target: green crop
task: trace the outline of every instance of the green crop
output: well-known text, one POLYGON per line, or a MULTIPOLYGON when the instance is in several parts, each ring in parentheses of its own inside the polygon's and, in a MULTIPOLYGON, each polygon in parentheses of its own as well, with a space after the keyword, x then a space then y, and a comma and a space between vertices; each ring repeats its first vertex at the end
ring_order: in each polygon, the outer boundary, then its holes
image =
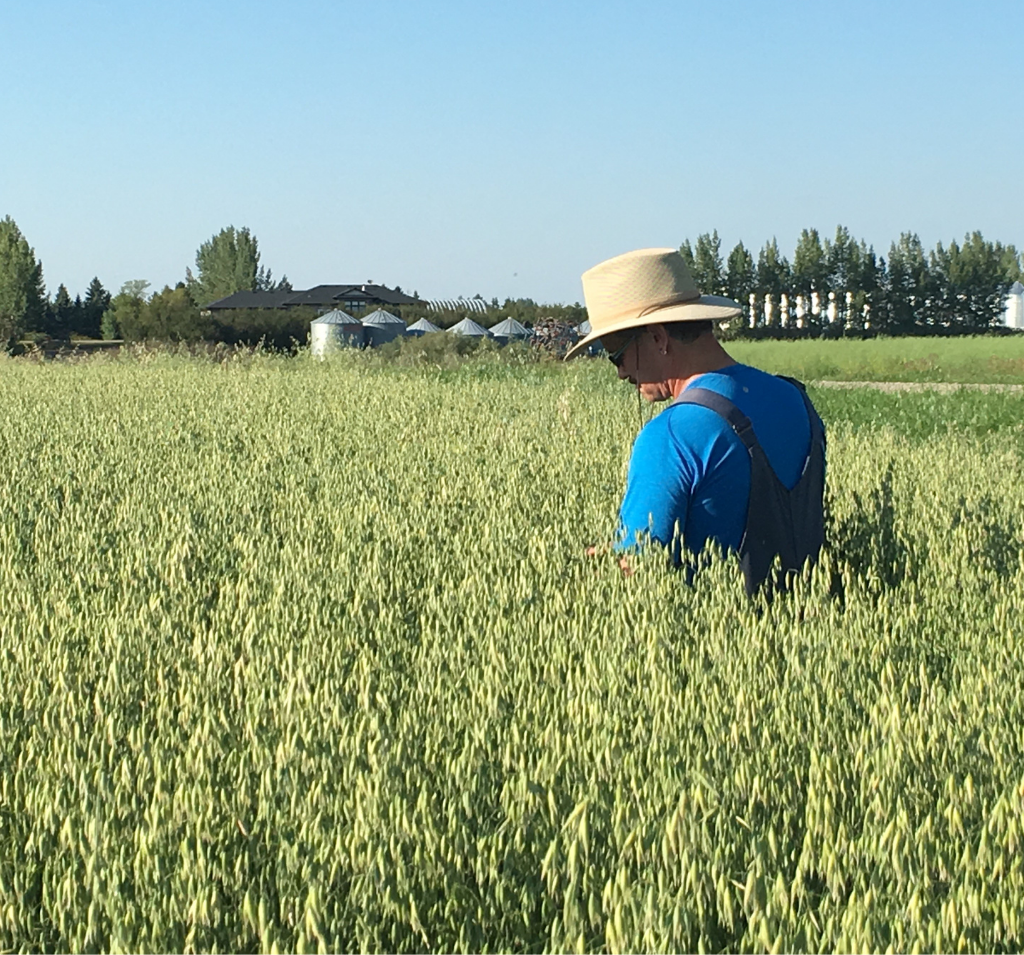
POLYGON ((489 360, 443 371, 386 368, 346 355, 331 364, 263 357, 221 364, 168 358, 44 365, 0 363, 0 950, 144 951, 755 950, 1006 951, 1024 948, 1024 644, 1024 491, 1020 434, 953 427, 898 430, 875 418, 844 419, 841 394, 821 396, 829 427, 830 548, 820 566, 772 606, 747 602, 734 561, 713 560, 690 587, 653 551, 624 579, 612 558, 586 558, 583 546, 610 535, 636 421, 636 404, 603 363, 506 367, 489 360))
POLYGON ((787 341, 735 341, 726 346, 737 360, 747 362, 775 373, 810 379, 868 380, 873 381, 994 383, 1020 385, 1024 380, 1024 335, 1015 334, 1002 336, 990 335, 946 338, 937 336, 838 340, 806 339, 787 341))

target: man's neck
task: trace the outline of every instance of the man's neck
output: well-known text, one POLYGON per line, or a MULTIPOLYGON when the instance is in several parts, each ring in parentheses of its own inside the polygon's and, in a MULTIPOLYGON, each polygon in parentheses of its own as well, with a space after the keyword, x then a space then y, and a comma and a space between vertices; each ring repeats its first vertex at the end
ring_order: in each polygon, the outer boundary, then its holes
POLYGON ((721 347, 717 340, 713 339, 708 344, 700 343, 699 350, 683 355, 687 360, 677 375, 669 378, 669 385, 673 399, 677 398, 697 377, 737 364, 735 360, 721 347))

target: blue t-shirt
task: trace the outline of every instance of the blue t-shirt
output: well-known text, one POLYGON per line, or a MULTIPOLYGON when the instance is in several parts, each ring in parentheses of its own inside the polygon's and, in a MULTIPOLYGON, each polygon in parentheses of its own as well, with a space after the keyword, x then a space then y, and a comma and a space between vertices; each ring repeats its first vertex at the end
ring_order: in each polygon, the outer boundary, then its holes
MULTIPOLYGON (((688 551, 698 554, 709 539, 731 549, 738 549, 745 529, 750 488, 750 456, 730 425, 716 412, 698 405, 673 403, 644 426, 634 442, 615 546, 621 550, 643 541, 648 533, 655 540, 670 546, 677 523, 688 551)), ((810 447, 810 424, 801 394, 793 384, 750 366, 737 364, 697 377, 687 386, 712 390, 731 400, 750 420, 755 434, 779 480, 791 490, 800 478, 810 447)))

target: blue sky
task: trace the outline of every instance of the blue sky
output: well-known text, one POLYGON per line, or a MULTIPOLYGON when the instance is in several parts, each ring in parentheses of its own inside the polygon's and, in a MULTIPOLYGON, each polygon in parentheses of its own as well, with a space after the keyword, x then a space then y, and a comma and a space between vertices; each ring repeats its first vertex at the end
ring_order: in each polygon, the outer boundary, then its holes
POLYGON ((831 233, 840 222, 884 253, 902 230, 917 231, 928 247, 979 228, 987 237, 1024 246, 1024 3, 1015 2, 713 2, 349 2, 190 0, 159 4, 113 0, 0 0, 0 215, 12 215, 40 256, 51 292, 63 280, 75 295, 97 274, 109 289, 136 277, 160 286, 181 279, 199 244, 225 225, 250 226, 275 277, 287 272, 295 287, 372 279, 432 298, 479 294, 565 302, 580 299, 579 273, 602 259, 633 248, 666 245, 718 228, 725 252, 740 239, 755 249, 774 234, 788 255, 803 226, 831 233))

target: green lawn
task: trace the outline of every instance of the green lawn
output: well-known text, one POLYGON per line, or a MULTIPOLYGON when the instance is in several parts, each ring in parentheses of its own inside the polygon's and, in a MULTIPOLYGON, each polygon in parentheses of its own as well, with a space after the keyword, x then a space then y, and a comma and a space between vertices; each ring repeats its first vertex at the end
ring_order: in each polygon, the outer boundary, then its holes
POLYGON ((736 341, 725 346, 736 359, 775 373, 786 374, 806 380, 850 380, 928 382, 995 383, 1024 384, 1024 335, 955 338, 887 338, 867 340, 736 341))

